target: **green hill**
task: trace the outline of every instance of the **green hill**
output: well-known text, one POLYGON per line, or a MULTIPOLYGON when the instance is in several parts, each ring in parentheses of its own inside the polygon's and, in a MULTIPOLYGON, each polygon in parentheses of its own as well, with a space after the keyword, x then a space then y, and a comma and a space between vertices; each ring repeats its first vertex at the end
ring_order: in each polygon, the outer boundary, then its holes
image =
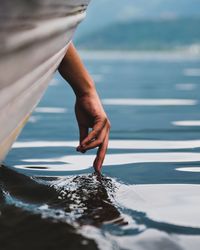
POLYGON ((105 28, 88 34, 81 37, 77 40, 77 44, 79 48, 84 49, 112 49, 116 50, 120 49, 127 50, 162 50, 173 49, 177 47, 186 46, 193 44, 198 43, 200 44, 200 18, 180 18, 178 19, 167 20, 162 19, 154 20, 136 20, 127 22, 123 22, 110 25, 105 28))

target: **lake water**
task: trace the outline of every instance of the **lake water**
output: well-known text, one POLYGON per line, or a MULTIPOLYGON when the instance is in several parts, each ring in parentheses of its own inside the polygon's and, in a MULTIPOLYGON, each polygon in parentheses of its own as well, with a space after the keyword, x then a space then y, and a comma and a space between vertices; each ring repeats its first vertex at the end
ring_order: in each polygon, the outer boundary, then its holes
POLYGON ((75 148, 78 144, 78 131, 74 113, 74 96, 69 86, 56 74, 49 87, 44 97, 30 119, 18 140, 14 145, 5 162, 9 168, 1 168, 0 173, 1 198, 0 213, 0 239, 1 249, 104 249, 137 249, 160 250, 199 249, 200 239, 200 97, 200 59, 184 56, 178 56, 171 54, 113 56, 108 53, 101 55, 97 54, 89 55, 83 54, 86 65, 93 77, 112 124, 109 149, 104 165, 101 179, 93 174, 92 164, 95 153, 95 149, 83 155, 76 152, 75 148))

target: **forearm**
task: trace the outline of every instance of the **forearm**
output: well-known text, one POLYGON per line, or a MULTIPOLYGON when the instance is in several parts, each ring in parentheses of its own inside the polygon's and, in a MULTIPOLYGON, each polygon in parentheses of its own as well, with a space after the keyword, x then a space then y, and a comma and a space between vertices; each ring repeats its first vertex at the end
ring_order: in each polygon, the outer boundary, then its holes
POLYGON ((74 43, 71 43, 68 48, 67 52, 62 61, 58 69, 63 78, 70 84, 76 95, 78 97, 89 94, 93 92, 95 92, 95 87, 93 81, 88 72, 84 66, 73 44, 74 43))

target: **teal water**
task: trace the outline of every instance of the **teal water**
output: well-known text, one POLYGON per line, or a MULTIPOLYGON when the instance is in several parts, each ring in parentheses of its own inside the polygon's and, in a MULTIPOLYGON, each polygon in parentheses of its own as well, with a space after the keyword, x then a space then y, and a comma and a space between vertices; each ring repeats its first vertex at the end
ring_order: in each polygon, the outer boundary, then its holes
POLYGON ((92 163, 95 154, 95 150, 83 155, 76 152, 75 148, 78 143, 78 130, 74 114, 74 96, 69 86, 56 74, 49 87, 44 97, 30 119, 18 140, 14 145, 4 164, 10 167, 3 167, 0 171, 1 200, 0 211, 0 242, 3 249, 140 249, 198 249, 200 241, 200 219, 199 215, 200 203, 200 111, 200 98, 199 94, 200 86, 200 60, 185 57, 179 58, 172 56, 122 58, 117 60, 113 58, 99 56, 85 59, 86 65, 95 80, 96 85, 112 124, 109 149, 101 177, 93 175, 92 163))

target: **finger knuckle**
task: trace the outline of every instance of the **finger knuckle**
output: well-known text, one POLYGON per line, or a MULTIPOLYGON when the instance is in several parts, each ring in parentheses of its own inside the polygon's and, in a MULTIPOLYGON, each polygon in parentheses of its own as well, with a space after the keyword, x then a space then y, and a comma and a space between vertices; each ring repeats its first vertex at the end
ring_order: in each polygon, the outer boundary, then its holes
POLYGON ((106 116, 102 118, 102 124, 104 124, 104 126, 107 122, 107 117, 106 116))
POLYGON ((97 147, 98 145, 102 144, 102 139, 97 139, 96 142, 97 147))
POLYGON ((109 119, 108 118, 107 116, 106 119, 106 124, 109 129, 111 127, 111 123, 109 119))
POLYGON ((95 139, 98 134, 100 133, 101 129, 96 127, 95 129, 94 127, 91 137, 91 139, 95 139))

